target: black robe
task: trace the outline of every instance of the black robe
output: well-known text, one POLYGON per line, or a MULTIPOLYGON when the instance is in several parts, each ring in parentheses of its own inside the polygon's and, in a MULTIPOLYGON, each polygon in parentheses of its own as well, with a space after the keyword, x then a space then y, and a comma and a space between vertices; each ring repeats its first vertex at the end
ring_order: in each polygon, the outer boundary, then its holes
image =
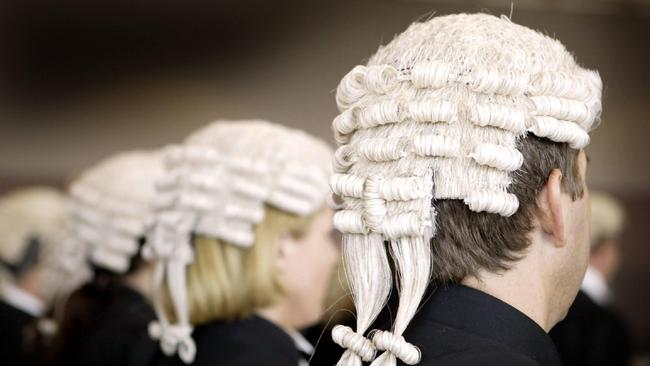
POLYGON ((30 332, 34 327, 32 326, 36 320, 35 317, 0 300, 0 365, 6 366, 23 365, 30 363, 30 332))
MULTIPOLYGON (((276 325, 258 316, 253 316, 243 320, 232 322, 212 322, 199 326, 194 330, 193 335, 197 349, 195 361, 190 365, 195 366, 297 366, 301 357, 292 338, 276 325)), ((156 366, 186 366, 177 356, 167 357, 159 351, 158 358, 154 364, 156 366)))
POLYGON ((625 325, 613 310, 596 304, 588 295, 580 291, 564 320, 551 330, 550 334, 556 344, 564 366, 583 366, 616 365, 624 366, 629 364, 631 356, 631 341, 625 325))
POLYGON ((421 366, 466 365, 502 366, 509 365, 552 366, 561 365, 556 349, 549 335, 531 319, 513 307, 483 292, 460 285, 452 285, 445 288, 438 288, 424 304, 405 333, 406 340, 417 346, 422 352, 421 366))
POLYGON ((64 320, 61 331, 61 350, 50 363, 60 366, 115 366, 119 365, 130 366, 141 366, 150 364, 158 348, 158 344, 148 337, 148 324, 156 318, 152 307, 142 294, 126 286, 118 285, 100 296, 108 297, 98 305, 87 300, 97 295, 89 284, 72 294, 66 306, 66 317, 70 316, 73 319, 64 320), (84 307, 89 307, 86 312, 74 311, 84 307), (72 329, 65 329, 66 325, 72 329))

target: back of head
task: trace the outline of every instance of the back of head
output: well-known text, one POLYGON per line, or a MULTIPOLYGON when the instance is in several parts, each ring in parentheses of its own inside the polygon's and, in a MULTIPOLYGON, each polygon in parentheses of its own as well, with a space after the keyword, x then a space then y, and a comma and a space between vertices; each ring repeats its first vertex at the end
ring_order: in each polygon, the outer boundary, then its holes
POLYGON ((397 358, 408 364, 419 363, 420 351, 400 337, 417 309, 431 275, 435 283, 458 282, 482 270, 498 272, 520 257, 529 244, 528 234, 532 229, 537 197, 552 169, 559 168, 565 176, 562 187, 574 198, 582 195, 582 182, 575 162, 579 150, 589 143, 589 132, 599 118, 602 85, 597 73, 580 67, 560 42, 509 20, 484 14, 459 14, 433 18, 421 23, 415 23, 372 56, 366 66, 358 66, 342 79, 337 92, 337 102, 342 113, 332 122, 335 137, 340 146, 335 155, 336 174, 331 179, 332 190, 344 200, 344 208, 335 215, 335 226, 344 233, 344 255, 358 314, 356 335, 351 329, 340 327, 332 334, 338 343, 349 349, 341 360, 341 365, 373 360, 375 350, 387 350, 374 364, 395 364, 397 358), (372 343, 362 337, 385 302, 391 287, 391 272, 383 241, 390 241, 389 250, 395 264, 400 300, 392 332, 376 331, 372 343))
POLYGON ((52 299, 56 295, 64 280, 58 272, 58 262, 64 233, 62 229, 65 225, 68 213, 68 201, 66 196, 58 190, 47 187, 31 187, 14 190, 0 199, 0 256, 5 274, 14 279, 19 279, 28 272, 37 268, 41 269, 39 293, 46 301, 52 299))
POLYGON ((72 202, 72 219, 70 225, 69 239, 78 243, 87 251, 88 259, 95 267, 116 275, 130 274, 139 267, 139 252, 142 241, 153 220, 153 205, 155 194, 155 182, 163 172, 160 151, 130 151, 116 154, 98 163, 85 171, 71 184, 70 191, 72 202))
POLYGON ((264 121, 216 121, 190 135, 183 144, 169 147, 165 155, 165 175, 158 183, 158 208, 155 226, 148 238, 145 253, 156 261, 156 293, 155 300, 159 321, 150 328, 151 336, 160 339, 163 351, 169 355, 177 353, 186 364, 194 360, 196 348, 191 336, 192 326, 215 320, 240 319, 274 302, 284 291, 273 260, 279 235, 286 233, 300 235, 309 227, 313 217, 323 208, 328 191, 326 178, 330 172, 331 149, 323 142, 303 132, 264 121), (169 301, 166 310, 163 299, 166 293, 169 301))
MULTIPOLYGON (((59 330, 48 351, 52 363, 79 362, 93 352, 87 342, 96 342, 102 339, 96 335, 106 331, 108 315, 118 324, 125 319, 141 316, 146 318, 147 313, 131 314, 120 313, 113 310, 125 305, 122 291, 129 276, 141 273, 146 277, 140 253, 141 246, 153 220, 154 183, 163 171, 160 151, 130 151, 116 154, 102 160, 84 171, 70 185, 71 212, 66 227, 65 243, 69 258, 68 264, 76 271, 84 271, 84 264, 90 264, 94 272, 89 282, 75 291, 67 301, 59 330), (116 315, 122 319, 113 319, 116 315)), ((147 290, 143 286, 134 290, 147 290)), ((134 327, 138 324, 128 324, 134 327)))

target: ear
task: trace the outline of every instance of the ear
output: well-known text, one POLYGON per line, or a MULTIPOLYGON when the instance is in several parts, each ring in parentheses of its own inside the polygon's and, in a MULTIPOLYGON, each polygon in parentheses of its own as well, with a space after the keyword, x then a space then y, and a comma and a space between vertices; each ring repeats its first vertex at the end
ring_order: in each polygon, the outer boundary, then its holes
POLYGON ((556 247, 563 247, 566 243, 565 218, 565 210, 564 206, 565 202, 562 196, 562 172, 558 169, 554 169, 550 174, 543 189, 538 198, 538 216, 543 232, 552 237, 553 242, 556 247))
POLYGON ((286 268, 287 264, 291 259, 295 251, 296 246, 296 242, 292 235, 288 233, 283 233, 278 236, 277 243, 277 249, 275 253, 275 263, 278 269, 282 272, 286 268))

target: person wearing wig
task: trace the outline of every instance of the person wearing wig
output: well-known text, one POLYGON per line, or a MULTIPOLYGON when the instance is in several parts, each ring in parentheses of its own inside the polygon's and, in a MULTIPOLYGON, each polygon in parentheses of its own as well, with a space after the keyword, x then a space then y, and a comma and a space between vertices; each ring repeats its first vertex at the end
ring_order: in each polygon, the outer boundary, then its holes
POLYGON ((285 366, 305 364, 311 347, 297 331, 317 322, 323 311, 323 304, 330 279, 338 260, 338 248, 332 237, 331 210, 327 204, 328 193, 327 178, 331 170, 331 148, 323 142, 301 131, 264 121, 217 121, 191 134, 182 145, 168 147, 165 156, 165 176, 158 183, 158 209, 155 225, 148 238, 145 254, 154 260, 154 301, 159 320, 150 326, 150 335, 160 341, 162 353, 155 365, 252 365, 285 366))
MULTIPOLYGON (((56 302, 64 297, 66 292, 70 290, 66 283, 75 282, 75 278, 70 271, 66 271, 65 262, 74 258, 66 258, 63 248, 64 226, 68 213, 68 198, 61 192, 51 187, 28 187, 14 190, 0 197, 0 365, 30 365, 40 361, 43 340, 48 334, 40 334, 38 324, 40 319, 50 311, 56 302)), ((83 272, 83 268, 78 268, 77 272, 83 272)))
POLYGON ((80 365, 147 365, 156 352, 156 344, 149 339, 147 332, 149 322, 156 317, 150 302, 151 274, 150 267, 141 259, 140 252, 148 229, 153 221, 154 183, 162 172, 162 163, 159 151, 131 151, 117 154, 98 163, 85 171, 70 186, 72 210, 67 239, 83 250, 94 271, 94 277, 71 295, 66 305, 59 332, 53 341, 48 357, 48 364, 69 366, 80 365))
POLYGON ((334 225, 343 235, 343 255, 357 315, 356 327, 334 326, 333 340, 346 349, 338 365, 449 365, 560 365, 559 357, 547 332, 564 317, 577 292, 586 270, 589 252, 589 196, 585 179, 587 160, 584 150, 601 112, 602 83, 598 73, 582 67, 559 41, 501 17, 484 14, 454 14, 415 23, 372 56, 366 65, 356 66, 341 80, 335 97, 341 114, 332 122, 338 148, 335 153, 335 172, 330 180, 332 191, 344 201, 334 217, 334 225), (397 309, 387 327, 372 324, 388 299, 394 282, 398 292, 397 309))

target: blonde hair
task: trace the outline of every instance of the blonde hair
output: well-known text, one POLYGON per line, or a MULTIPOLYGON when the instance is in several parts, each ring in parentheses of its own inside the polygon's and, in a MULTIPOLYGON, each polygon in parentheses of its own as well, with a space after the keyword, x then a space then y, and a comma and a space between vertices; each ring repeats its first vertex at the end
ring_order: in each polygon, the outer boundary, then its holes
MULTIPOLYGON (((195 261, 187 267, 187 291, 190 322, 194 326, 217 320, 232 321, 248 317, 261 308, 272 305, 285 295, 285 289, 274 261, 278 237, 286 233, 299 238, 306 234, 317 214, 303 217, 291 214, 266 205, 264 220, 255 226, 255 244, 248 248, 238 246, 219 239, 203 235, 195 235, 192 240, 195 253, 195 261)), ((167 314, 171 320, 175 320, 168 294, 165 293, 167 314)))
MULTIPOLYGON (((330 173, 331 150, 327 144, 303 132, 260 120, 247 121, 217 121, 195 132, 182 144, 168 147, 165 153, 165 174, 157 183, 156 211, 154 223, 142 252, 144 258, 155 259, 153 301, 158 318, 149 328, 150 336, 160 341, 162 351, 167 355, 178 354, 183 362, 191 363, 196 355, 196 345, 191 336, 190 306, 201 309, 194 311, 192 318, 202 320, 221 315, 218 308, 231 308, 230 299, 238 298, 234 291, 246 293, 239 297, 254 296, 245 286, 230 290, 226 287, 219 287, 212 272, 221 271, 231 284, 243 286, 235 275, 242 277, 251 269, 244 266, 250 255, 244 250, 270 250, 256 247, 264 244, 256 232, 267 226, 280 230, 285 219, 267 218, 267 209, 274 211, 280 210, 296 217, 311 217, 323 207, 328 193, 327 177, 330 173), (164 296, 166 290, 172 306, 165 311, 164 296), (202 262, 189 271, 185 270, 197 259, 202 262), (238 251, 224 248, 226 244, 242 248, 238 251), (173 313, 175 320, 170 323, 166 313, 173 313), (216 265, 220 258, 226 268, 216 265), (198 279, 187 282, 189 274, 198 279), (214 244, 217 248, 209 249, 209 244, 214 244), (201 292, 211 291, 210 295, 201 292)), ((285 229, 298 229, 302 225, 287 225, 285 229)), ((233 310, 227 310, 229 316, 242 315, 233 310)), ((256 276, 248 282, 255 283, 256 276)))

